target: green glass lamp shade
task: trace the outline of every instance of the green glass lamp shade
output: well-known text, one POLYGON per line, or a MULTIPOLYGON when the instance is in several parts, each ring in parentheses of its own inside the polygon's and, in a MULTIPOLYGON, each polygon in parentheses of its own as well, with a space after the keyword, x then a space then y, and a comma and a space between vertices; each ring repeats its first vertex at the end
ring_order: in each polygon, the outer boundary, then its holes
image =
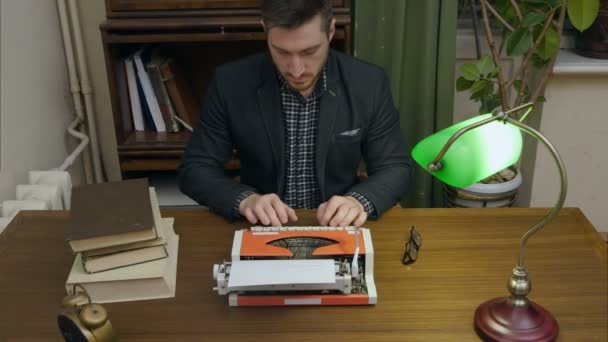
MULTIPOLYGON (((442 169, 431 173, 446 184, 456 187, 465 187, 481 180, 516 163, 521 153, 522 147, 522 134, 517 126, 497 120, 468 131, 455 140, 444 156, 440 161, 442 169)), ((437 156, 451 136, 459 130, 467 126, 491 117, 493 114, 483 114, 444 129, 429 136, 419 142, 412 150, 412 157, 422 168, 430 172, 428 166, 437 156)))

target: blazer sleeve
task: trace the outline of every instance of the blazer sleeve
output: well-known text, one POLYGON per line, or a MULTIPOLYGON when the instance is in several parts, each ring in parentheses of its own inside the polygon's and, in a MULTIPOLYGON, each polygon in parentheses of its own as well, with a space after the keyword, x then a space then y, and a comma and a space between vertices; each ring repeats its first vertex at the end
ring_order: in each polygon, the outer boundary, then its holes
POLYGON ((221 77, 216 73, 210 83, 207 95, 196 127, 186 148, 182 162, 178 170, 178 181, 180 190, 198 203, 216 211, 229 220, 234 220, 232 209, 239 195, 246 191, 257 192, 255 188, 234 181, 226 175, 224 166, 230 157, 233 144, 229 128, 229 114, 220 84, 221 77))
POLYGON ((367 133, 363 138, 362 151, 368 174, 368 179, 353 186, 349 191, 357 192, 372 202, 376 210, 377 217, 371 217, 371 219, 377 218, 398 202, 410 191, 413 174, 413 170, 408 148, 400 128, 399 112, 394 105, 390 90, 389 81, 383 70, 375 87, 373 105, 367 133))

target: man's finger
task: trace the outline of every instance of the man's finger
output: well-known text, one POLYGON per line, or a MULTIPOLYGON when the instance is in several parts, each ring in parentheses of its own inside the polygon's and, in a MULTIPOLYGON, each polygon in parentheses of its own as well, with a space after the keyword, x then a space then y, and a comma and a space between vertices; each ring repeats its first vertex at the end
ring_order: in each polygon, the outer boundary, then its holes
POLYGON ((276 214, 277 217, 279 221, 283 224, 287 223, 288 219, 288 215, 286 211, 286 207, 284 203, 279 199, 273 199, 271 202, 272 208, 276 214))
POLYGON ((294 209, 290 207, 286 206, 286 210, 290 220, 293 222, 295 222, 299 219, 298 218, 294 209))
POLYGON ((366 221, 367 217, 367 213, 365 212, 361 212, 358 216, 354 223, 355 226, 359 227, 364 225, 366 221))
POLYGON ((356 208, 350 208, 350 209, 344 218, 339 224, 339 226, 343 226, 343 227, 351 225, 351 224, 359 215, 360 211, 356 208))
POLYGON ((318 221, 321 225, 325 225, 322 223, 322 219, 326 209, 327 203, 328 202, 324 202, 318 207, 317 212, 317 219, 318 221))
POLYGON ((327 205, 324 213, 321 220, 322 221, 322 225, 328 225, 330 221, 335 215, 338 208, 341 203, 340 198, 336 197, 332 197, 327 203, 327 205))
POLYGON ((258 220, 254 213, 253 212, 250 208, 246 208, 244 212, 244 215, 248 221, 252 224, 256 224, 258 220))
POLYGON ((263 206, 257 206, 253 211, 254 211, 254 213, 263 225, 269 225, 270 223, 270 219, 266 213, 263 206))
POLYGON ((269 204, 265 206, 265 212, 270 220, 270 224, 273 226, 278 227, 282 226, 282 225, 277 216, 277 214, 272 205, 269 204))
POLYGON ((320 204, 317 210, 317 219, 320 225, 325 225, 322 221, 323 216, 325 212, 327 204, 327 202, 323 202, 325 203, 320 204))
POLYGON ((347 215, 349 210, 350 210, 350 206, 346 205, 346 203, 343 203, 343 205, 339 206, 333 217, 330 221, 330 226, 338 226, 346 216, 347 215))

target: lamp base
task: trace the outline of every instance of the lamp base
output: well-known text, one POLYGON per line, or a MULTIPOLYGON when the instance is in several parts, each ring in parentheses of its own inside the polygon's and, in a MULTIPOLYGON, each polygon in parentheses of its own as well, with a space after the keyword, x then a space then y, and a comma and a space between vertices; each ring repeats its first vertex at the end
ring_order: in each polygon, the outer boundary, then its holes
POLYGON ((478 307, 475 313, 475 328, 478 335, 486 341, 555 341, 558 335, 559 329, 557 322, 551 314, 541 306, 530 301, 528 306, 524 307, 516 307, 508 301, 508 298, 503 297, 493 299, 483 303, 478 307))

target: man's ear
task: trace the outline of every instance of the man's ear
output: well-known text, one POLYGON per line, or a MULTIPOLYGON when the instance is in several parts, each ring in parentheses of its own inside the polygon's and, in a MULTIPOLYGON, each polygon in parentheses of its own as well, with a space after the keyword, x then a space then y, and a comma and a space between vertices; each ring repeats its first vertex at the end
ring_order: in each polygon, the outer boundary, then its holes
POLYGON ((331 42, 335 33, 336 28, 335 30, 336 19, 334 18, 332 18, 329 26, 328 35, 328 40, 331 42))

